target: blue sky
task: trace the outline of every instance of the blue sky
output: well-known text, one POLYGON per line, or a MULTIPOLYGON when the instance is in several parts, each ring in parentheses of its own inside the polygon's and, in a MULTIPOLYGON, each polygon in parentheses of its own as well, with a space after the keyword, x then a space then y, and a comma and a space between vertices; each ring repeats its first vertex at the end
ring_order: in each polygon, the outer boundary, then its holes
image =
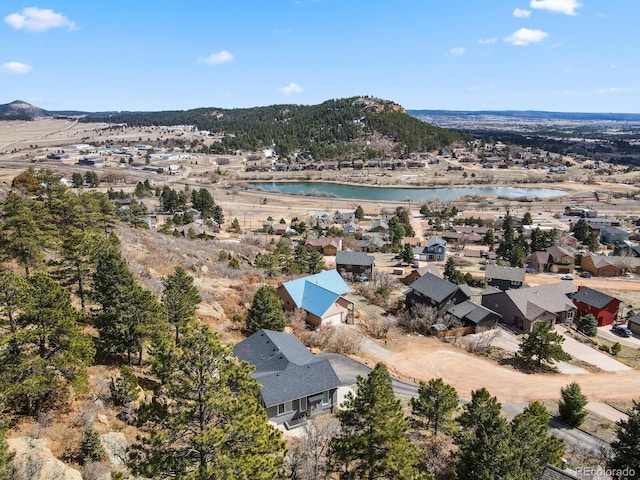
POLYGON ((279 103, 316 104, 328 99, 367 94, 392 100, 409 109, 490 110, 531 110, 640 113, 640 30, 636 26, 640 13, 639 0, 186 0, 113 0, 107 1, 51 0, 5 1, 0 2, 0 104, 20 99, 48 109, 107 110, 165 110, 211 106, 227 108, 259 106, 279 103))

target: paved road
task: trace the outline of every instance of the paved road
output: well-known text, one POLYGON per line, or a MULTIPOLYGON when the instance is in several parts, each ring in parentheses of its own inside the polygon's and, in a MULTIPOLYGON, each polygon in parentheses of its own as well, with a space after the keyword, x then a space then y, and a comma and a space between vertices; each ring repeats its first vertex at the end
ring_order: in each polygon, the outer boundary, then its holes
POLYGON ((550 433, 556 437, 564 440, 567 445, 575 446, 597 457, 599 457, 603 450, 608 450, 610 447, 608 443, 602 439, 589 434, 579 429, 570 426, 557 417, 552 417, 550 423, 550 433))
POLYGON ((632 348, 640 349, 640 337, 636 336, 628 337, 622 337, 613 333, 611 330, 611 325, 608 326, 600 327, 599 326, 597 335, 609 341, 613 342, 617 342, 625 346, 632 348))
MULTIPOLYGON (((341 354, 326 352, 322 352, 316 355, 328 359, 343 385, 353 385, 357 383, 357 376, 367 377, 372 369, 372 368, 341 354)), ((396 395, 411 396, 417 396, 418 392, 418 386, 403 382, 396 379, 392 379, 394 392, 396 395)))
MULTIPOLYGON (((599 455, 603 448, 610 447, 605 441, 576 428, 571 427, 553 416, 550 423, 550 432, 555 436, 564 440, 566 444, 574 446, 594 455, 599 455)), ((329 352, 322 352, 317 355, 328 359, 343 385, 354 385, 357 381, 357 376, 367 376, 372 368, 343 355, 329 352)), ((394 394, 415 397, 418 391, 417 385, 412 385, 392 378, 394 394)), ((518 404, 503 405, 503 410, 510 418, 523 411, 527 404, 520 403, 518 404)))

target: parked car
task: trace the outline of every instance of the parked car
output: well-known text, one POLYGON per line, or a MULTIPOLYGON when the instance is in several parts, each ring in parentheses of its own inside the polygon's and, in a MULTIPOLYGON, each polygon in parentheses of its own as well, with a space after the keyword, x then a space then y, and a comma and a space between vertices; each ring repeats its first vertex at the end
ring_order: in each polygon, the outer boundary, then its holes
POLYGON ((563 280, 574 280, 574 276, 571 274, 565 274, 561 276, 562 281, 563 280))
POLYGON ((591 272, 587 271, 584 271, 580 273, 580 276, 584 278, 591 278, 592 276, 591 272))
POLYGON ((616 334, 625 337, 631 337, 633 334, 630 328, 624 325, 613 325, 612 327, 612 331, 616 334))

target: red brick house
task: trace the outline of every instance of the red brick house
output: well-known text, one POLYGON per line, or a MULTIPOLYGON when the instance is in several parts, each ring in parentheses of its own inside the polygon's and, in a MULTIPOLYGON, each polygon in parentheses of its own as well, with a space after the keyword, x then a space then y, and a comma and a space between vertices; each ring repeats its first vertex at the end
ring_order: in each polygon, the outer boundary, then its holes
POLYGON ((621 302, 620 300, 598 291, 584 286, 578 286, 578 292, 572 295, 572 299, 577 309, 577 314, 578 318, 586 315, 591 314, 596 318, 599 326, 603 326, 610 325, 618 320, 619 307, 621 302))

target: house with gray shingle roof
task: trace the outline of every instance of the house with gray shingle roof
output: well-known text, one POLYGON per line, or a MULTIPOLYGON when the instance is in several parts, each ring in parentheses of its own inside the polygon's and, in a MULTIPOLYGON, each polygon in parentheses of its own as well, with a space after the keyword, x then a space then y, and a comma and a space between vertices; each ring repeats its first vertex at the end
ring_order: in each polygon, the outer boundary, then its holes
POLYGON ((416 304, 422 304, 436 309, 440 312, 445 311, 449 306, 457 304, 469 299, 471 297, 471 293, 466 285, 460 286, 439 277, 431 273, 426 273, 416 280, 409 286, 410 290, 405 294, 406 303, 409 308, 416 304))
POLYGON ((246 361, 255 367, 253 376, 261 385, 260 398, 270 420, 276 423, 291 426, 313 409, 322 412, 329 412, 337 403, 337 389, 341 383, 328 360, 314 356, 295 336, 285 333, 261 329, 234 347, 234 354, 242 361, 246 361))
POLYGON ((551 465, 547 465, 540 480, 578 480, 582 477, 578 477, 576 471, 567 469, 566 467, 562 468, 562 469, 551 465))
POLYGON ((336 253, 336 268, 343 278, 347 276, 357 277, 365 274, 368 278, 372 278, 374 271, 375 257, 368 255, 364 252, 358 252, 347 250, 343 250, 336 253))
POLYGON ((573 321, 576 313, 576 307, 570 297, 577 289, 573 283, 564 281, 547 285, 509 290, 502 292, 483 292, 482 305, 500 314, 502 323, 512 326, 524 331, 530 331, 535 323, 543 321, 553 325, 567 321, 573 321))
POLYGON ((579 286, 578 291, 572 295, 573 301, 577 308, 577 312, 578 318, 591 314, 596 318, 599 326, 603 326, 610 325, 617 321, 619 312, 620 300, 597 290, 583 286, 579 286))
POLYGON ((493 264, 487 264, 485 271, 485 287, 493 286, 503 291, 510 289, 514 289, 522 287, 525 281, 525 268, 501 266, 493 264))
POLYGON ((470 300, 467 300, 463 302, 452 306, 448 308, 444 316, 445 320, 449 318, 455 319, 465 326, 473 327, 475 333, 479 333, 496 327, 501 315, 489 309, 470 300))

